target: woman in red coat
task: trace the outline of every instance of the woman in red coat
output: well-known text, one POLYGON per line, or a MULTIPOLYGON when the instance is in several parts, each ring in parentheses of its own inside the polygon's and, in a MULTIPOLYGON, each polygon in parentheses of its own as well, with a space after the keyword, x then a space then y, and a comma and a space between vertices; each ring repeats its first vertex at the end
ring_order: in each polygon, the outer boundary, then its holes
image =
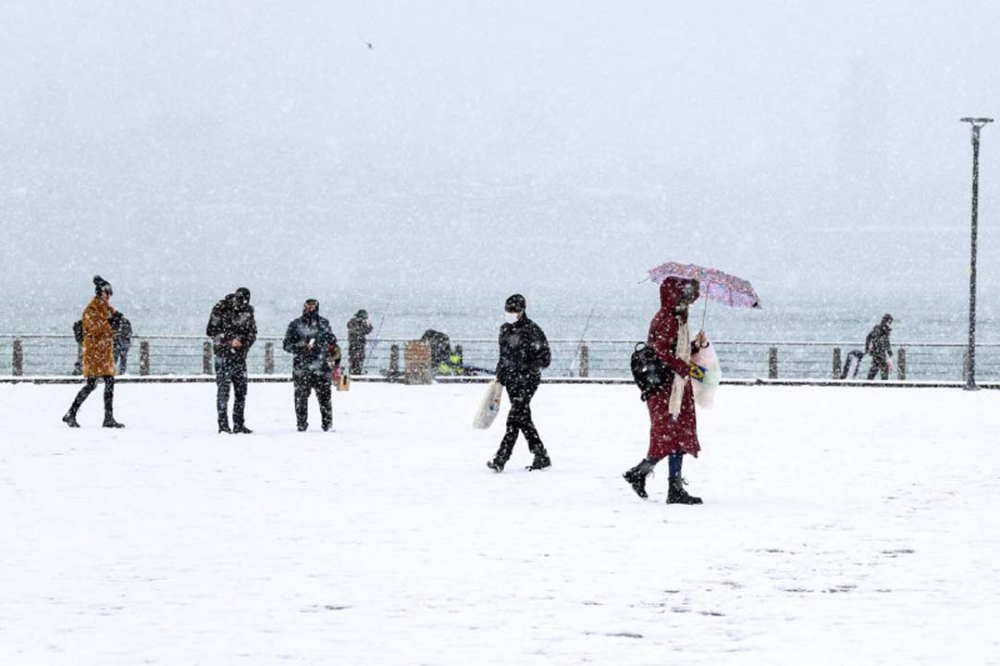
POLYGON ((681 474, 683 455, 688 454, 697 457, 700 448, 698 440, 694 398, 690 379, 692 367, 690 357, 708 344, 703 331, 691 342, 687 325, 689 305, 699 297, 699 285, 697 281, 669 277, 660 286, 661 308, 651 322, 647 343, 656 353, 658 357, 673 373, 673 380, 647 399, 651 425, 649 450, 645 459, 623 475, 640 497, 646 498, 645 479, 660 460, 667 458, 669 466, 669 489, 667 503, 700 504, 702 499, 687 494, 681 474))

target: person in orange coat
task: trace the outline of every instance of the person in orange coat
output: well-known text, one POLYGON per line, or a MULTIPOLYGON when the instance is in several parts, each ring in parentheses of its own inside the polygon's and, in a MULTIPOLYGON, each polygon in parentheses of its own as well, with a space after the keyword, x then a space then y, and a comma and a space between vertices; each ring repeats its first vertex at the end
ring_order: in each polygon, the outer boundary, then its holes
POLYGON ((647 342, 662 363, 672 374, 673 378, 646 400, 651 424, 649 449, 645 459, 623 475, 640 497, 646 498, 645 479, 660 460, 667 458, 669 466, 669 487, 667 504, 702 504, 702 499, 687 494, 681 474, 683 456, 687 454, 697 457, 700 447, 698 439, 695 406, 690 378, 695 367, 690 361, 690 357, 709 344, 703 331, 699 332, 694 340, 690 340, 687 326, 689 305, 700 296, 698 281, 668 276, 660 286, 661 307, 651 322, 647 342))
POLYGON ((103 427, 112 428, 121 428, 125 426, 114 419, 113 408, 115 366, 113 354, 115 332, 111 322, 115 311, 109 303, 113 292, 111 284, 99 276, 95 276, 93 280, 95 285, 95 297, 85 308, 82 318, 83 337, 82 370, 86 382, 75 398, 69 410, 62 420, 71 428, 79 428, 76 417, 80 407, 86 399, 95 389, 99 378, 104 379, 104 409, 105 413, 103 427))

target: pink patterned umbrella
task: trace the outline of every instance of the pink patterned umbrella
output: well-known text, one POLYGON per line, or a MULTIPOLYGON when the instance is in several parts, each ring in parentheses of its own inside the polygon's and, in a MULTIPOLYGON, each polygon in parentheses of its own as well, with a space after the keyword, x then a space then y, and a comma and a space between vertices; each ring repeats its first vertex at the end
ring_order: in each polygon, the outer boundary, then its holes
POLYGON ((661 283, 667 276, 699 281, 701 286, 701 295, 709 299, 732 307, 760 308, 758 296, 749 281, 734 276, 712 268, 706 268, 691 264, 683 264, 668 262, 649 270, 649 278, 656 283, 661 283))

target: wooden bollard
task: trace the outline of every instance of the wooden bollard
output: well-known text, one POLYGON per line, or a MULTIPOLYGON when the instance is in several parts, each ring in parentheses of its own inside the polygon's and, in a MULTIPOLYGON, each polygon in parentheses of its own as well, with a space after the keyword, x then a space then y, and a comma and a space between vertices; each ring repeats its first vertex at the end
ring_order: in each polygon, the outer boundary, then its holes
POLYGON ((140 376, 148 376, 150 373, 150 346, 148 341, 144 340, 140 342, 140 376))
POLYGON ((203 358, 202 356, 203 366, 202 370, 203 374, 209 375, 213 373, 213 352, 212 343, 206 340, 203 344, 203 358))
POLYGON ((264 373, 269 375, 274 373, 274 342, 265 342, 264 359, 264 373))
POLYGON ((584 341, 580 346, 580 358, 579 375, 581 378, 585 378, 589 377, 589 345, 584 341))
POLYGON ((12 375, 17 376, 22 376, 24 372, 24 362, 23 341, 19 339, 15 339, 13 342, 12 359, 12 375))
POLYGON ((898 378, 901 382, 906 380, 906 348, 899 348, 897 355, 897 368, 898 378))
POLYGON ((778 349, 775 347, 771 347, 769 351, 768 371, 769 375, 769 379, 778 379, 778 349))
POLYGON ((832 378, 836 380, 840 379, 842 370, 841 350, 838 346, 833 349, 832 372, 832 378))

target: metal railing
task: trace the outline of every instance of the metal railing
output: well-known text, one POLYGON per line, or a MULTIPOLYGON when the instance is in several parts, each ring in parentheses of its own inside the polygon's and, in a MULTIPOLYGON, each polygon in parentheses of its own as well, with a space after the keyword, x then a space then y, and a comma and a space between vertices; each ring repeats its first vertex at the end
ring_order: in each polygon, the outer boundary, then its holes
MULTIPOLYGON (((859 347, 856 343, 817 342, 717 341, 715 345, 725 377, 732 379, 838 379, 848 352, 859 347)), ((213 374, 213 361, 211 343, 203 336, 164 335, 160 336, 134 336, 126 373, 141 376, 213 374)), ((71 376, 78 357, 78 346, 71 335, 0 335, 0 376, 71 376)), ((630 357, 636 342, 628 340, 551 340, 552 364, 545 374, 550 377, 575 377, 608 378, 630 376, 630 357)), ((967 361, 965 344, 907 342, 895 345, 893 379, 920 381, 963 381, 967 361)), ((260 336, 248 356, 248 370, 253 374, 286 374, 291 372, 291 356, 281 350, 281 337, 260 336)), ((406 341, 401 339, 369 341, 366 374, 378 375, 404 366, 401 353, 406 341)), ((464 364, 491 370, 498 360, 496 338, 452 339, 452 346, 462 346, 464 364)), ((1000 379, 1000 344, 979 344, 977 348, 977 375, 985 381, 1000 379)), ((867 377, 869 362, 867 357, 857 377, 867 377)))

